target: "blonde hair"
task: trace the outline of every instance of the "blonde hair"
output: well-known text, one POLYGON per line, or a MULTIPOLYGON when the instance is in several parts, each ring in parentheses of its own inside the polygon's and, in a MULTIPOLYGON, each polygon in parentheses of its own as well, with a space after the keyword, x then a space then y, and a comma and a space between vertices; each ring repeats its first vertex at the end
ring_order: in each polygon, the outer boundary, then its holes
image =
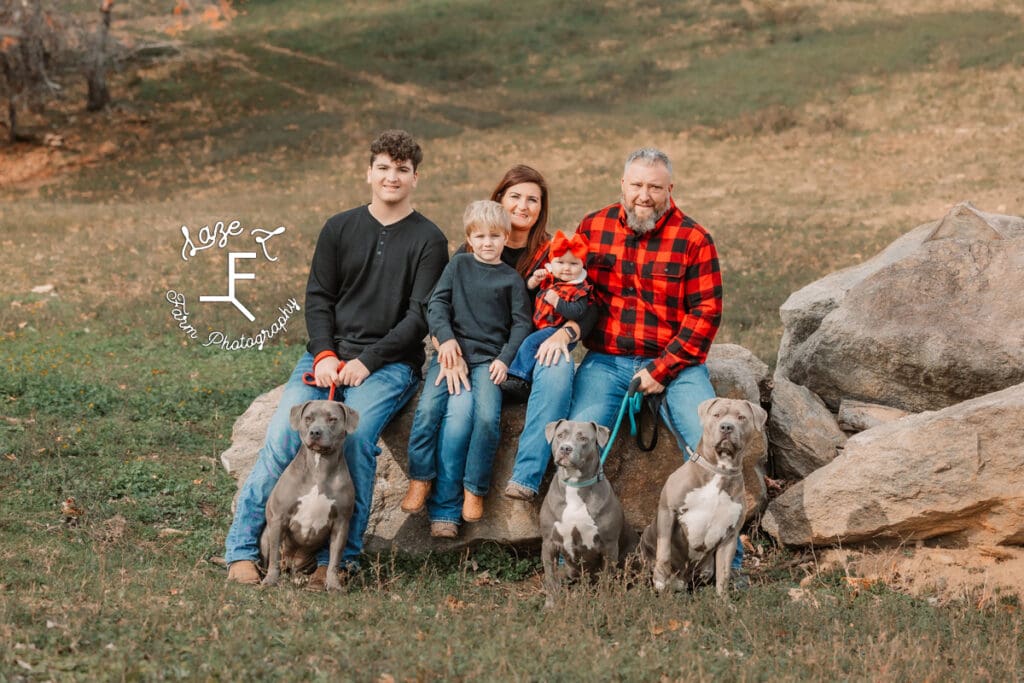
POLYGON ((472 202, 467 206, 463 218, 465 233, 468 238, 474 229, 500 229, 507 237, 511 231, 511 217, 507 210, 500 204, 491 200, 478 200, 472 202))

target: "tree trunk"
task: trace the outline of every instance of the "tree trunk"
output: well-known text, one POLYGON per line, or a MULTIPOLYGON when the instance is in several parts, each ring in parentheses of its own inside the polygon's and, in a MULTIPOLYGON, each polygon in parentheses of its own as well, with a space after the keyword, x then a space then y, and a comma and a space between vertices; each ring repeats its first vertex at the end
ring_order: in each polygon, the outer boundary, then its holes
POLYGON ((87 76, 88 86, 88 92, 87 111, 100 111, 109 105, 111 98, 106 80, 106 51, 111 19, 111 11, 115 0, 102 0, 100 11, 102 15, 102 21, 94 48, 95 52, 92 63, 87 76))

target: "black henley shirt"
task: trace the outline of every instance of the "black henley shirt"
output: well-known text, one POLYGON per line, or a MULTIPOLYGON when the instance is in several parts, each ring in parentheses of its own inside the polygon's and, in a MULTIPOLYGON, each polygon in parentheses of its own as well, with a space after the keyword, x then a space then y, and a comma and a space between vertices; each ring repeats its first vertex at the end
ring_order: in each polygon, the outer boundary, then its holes
POLYGON ((327 220, 319 236, 312 260, 305 301, 305 316, 309 338, 307 348, 314 356, 331 349, 343 360, 359 359, 372 373, 387 363, 405 362, 419 374, 425 359, 423 339, 427 331, 425 308, 431 292, 448 260, 448 241, 436 225, 415 211, 396 223, 385 226, 375 219, 366 205, 335 215, 327 220))

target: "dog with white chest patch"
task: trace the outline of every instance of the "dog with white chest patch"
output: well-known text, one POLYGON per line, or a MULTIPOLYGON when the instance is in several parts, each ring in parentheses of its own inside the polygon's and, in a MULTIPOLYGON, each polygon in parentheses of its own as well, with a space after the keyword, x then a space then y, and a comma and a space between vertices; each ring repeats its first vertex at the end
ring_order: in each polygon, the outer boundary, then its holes
POLYGON ((546 438, 550 443, 557 472, 546 494, 540 513, 540 525, 546 598, 545 607, 552 607, 561 587, 558 565, 558 556, 564 557, 566 577, 575 579, 585 572, 610 571, 620 567, 625 559, 637 546, 637 534, 626 522, 621 504, 601 470, 600 449, 607 444, 610 434, 609 429, 596 423, 560 420, 548 424, 545 429, 546 438))
POLYGON ((299 433, 301 446, 296 456, 284 471, 274 487, 266 505, 267 525, 260 539, 260 550, 267 572, 262 585, 271 586, 278 581, 283 564, 294 571, 313 567, 318 552, 328 540, 330 554, 325 588, 329 591, 342 588, 338 573, 342 551, 346 542, 355 499, 355 491, 343 452, 344 438, 356 429, 359 420, 358 413, 343 403, 326 400, 315 400, 294 406, 290 412, 291 427, 299 433))
POLYGON ((660 495, 656 519, 644 530, 641 542, 646 561, 653 562, 653 586, 660 592, 670 585, 682 589, 700 580, 713 560, 717 594, 723 595, 727 588, 738 536, 744 517, 744 484, 741 459, 744 448, 756 432, 763 430, 767 417, 766 410, 745 400, 715 398, 703 401, 697 409, 704 431, 695 453, 667 479, 660 495))

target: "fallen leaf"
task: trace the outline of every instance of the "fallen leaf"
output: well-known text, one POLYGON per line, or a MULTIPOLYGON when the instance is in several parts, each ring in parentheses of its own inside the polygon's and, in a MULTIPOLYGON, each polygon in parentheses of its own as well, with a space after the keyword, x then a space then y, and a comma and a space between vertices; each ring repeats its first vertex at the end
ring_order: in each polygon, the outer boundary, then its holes
POLYGON ((444 601, 445 606, 449 609, 453 611, 459 610, 465 608, 466 605, 464 601, 458 599, 451 595, 447 595, 444 601))
POLYGON ((877 583, 877 579, 873 579, 858 577, 850 577, 848 576, 843 578, 848 585, 858 590, 867 590, 877 583))

